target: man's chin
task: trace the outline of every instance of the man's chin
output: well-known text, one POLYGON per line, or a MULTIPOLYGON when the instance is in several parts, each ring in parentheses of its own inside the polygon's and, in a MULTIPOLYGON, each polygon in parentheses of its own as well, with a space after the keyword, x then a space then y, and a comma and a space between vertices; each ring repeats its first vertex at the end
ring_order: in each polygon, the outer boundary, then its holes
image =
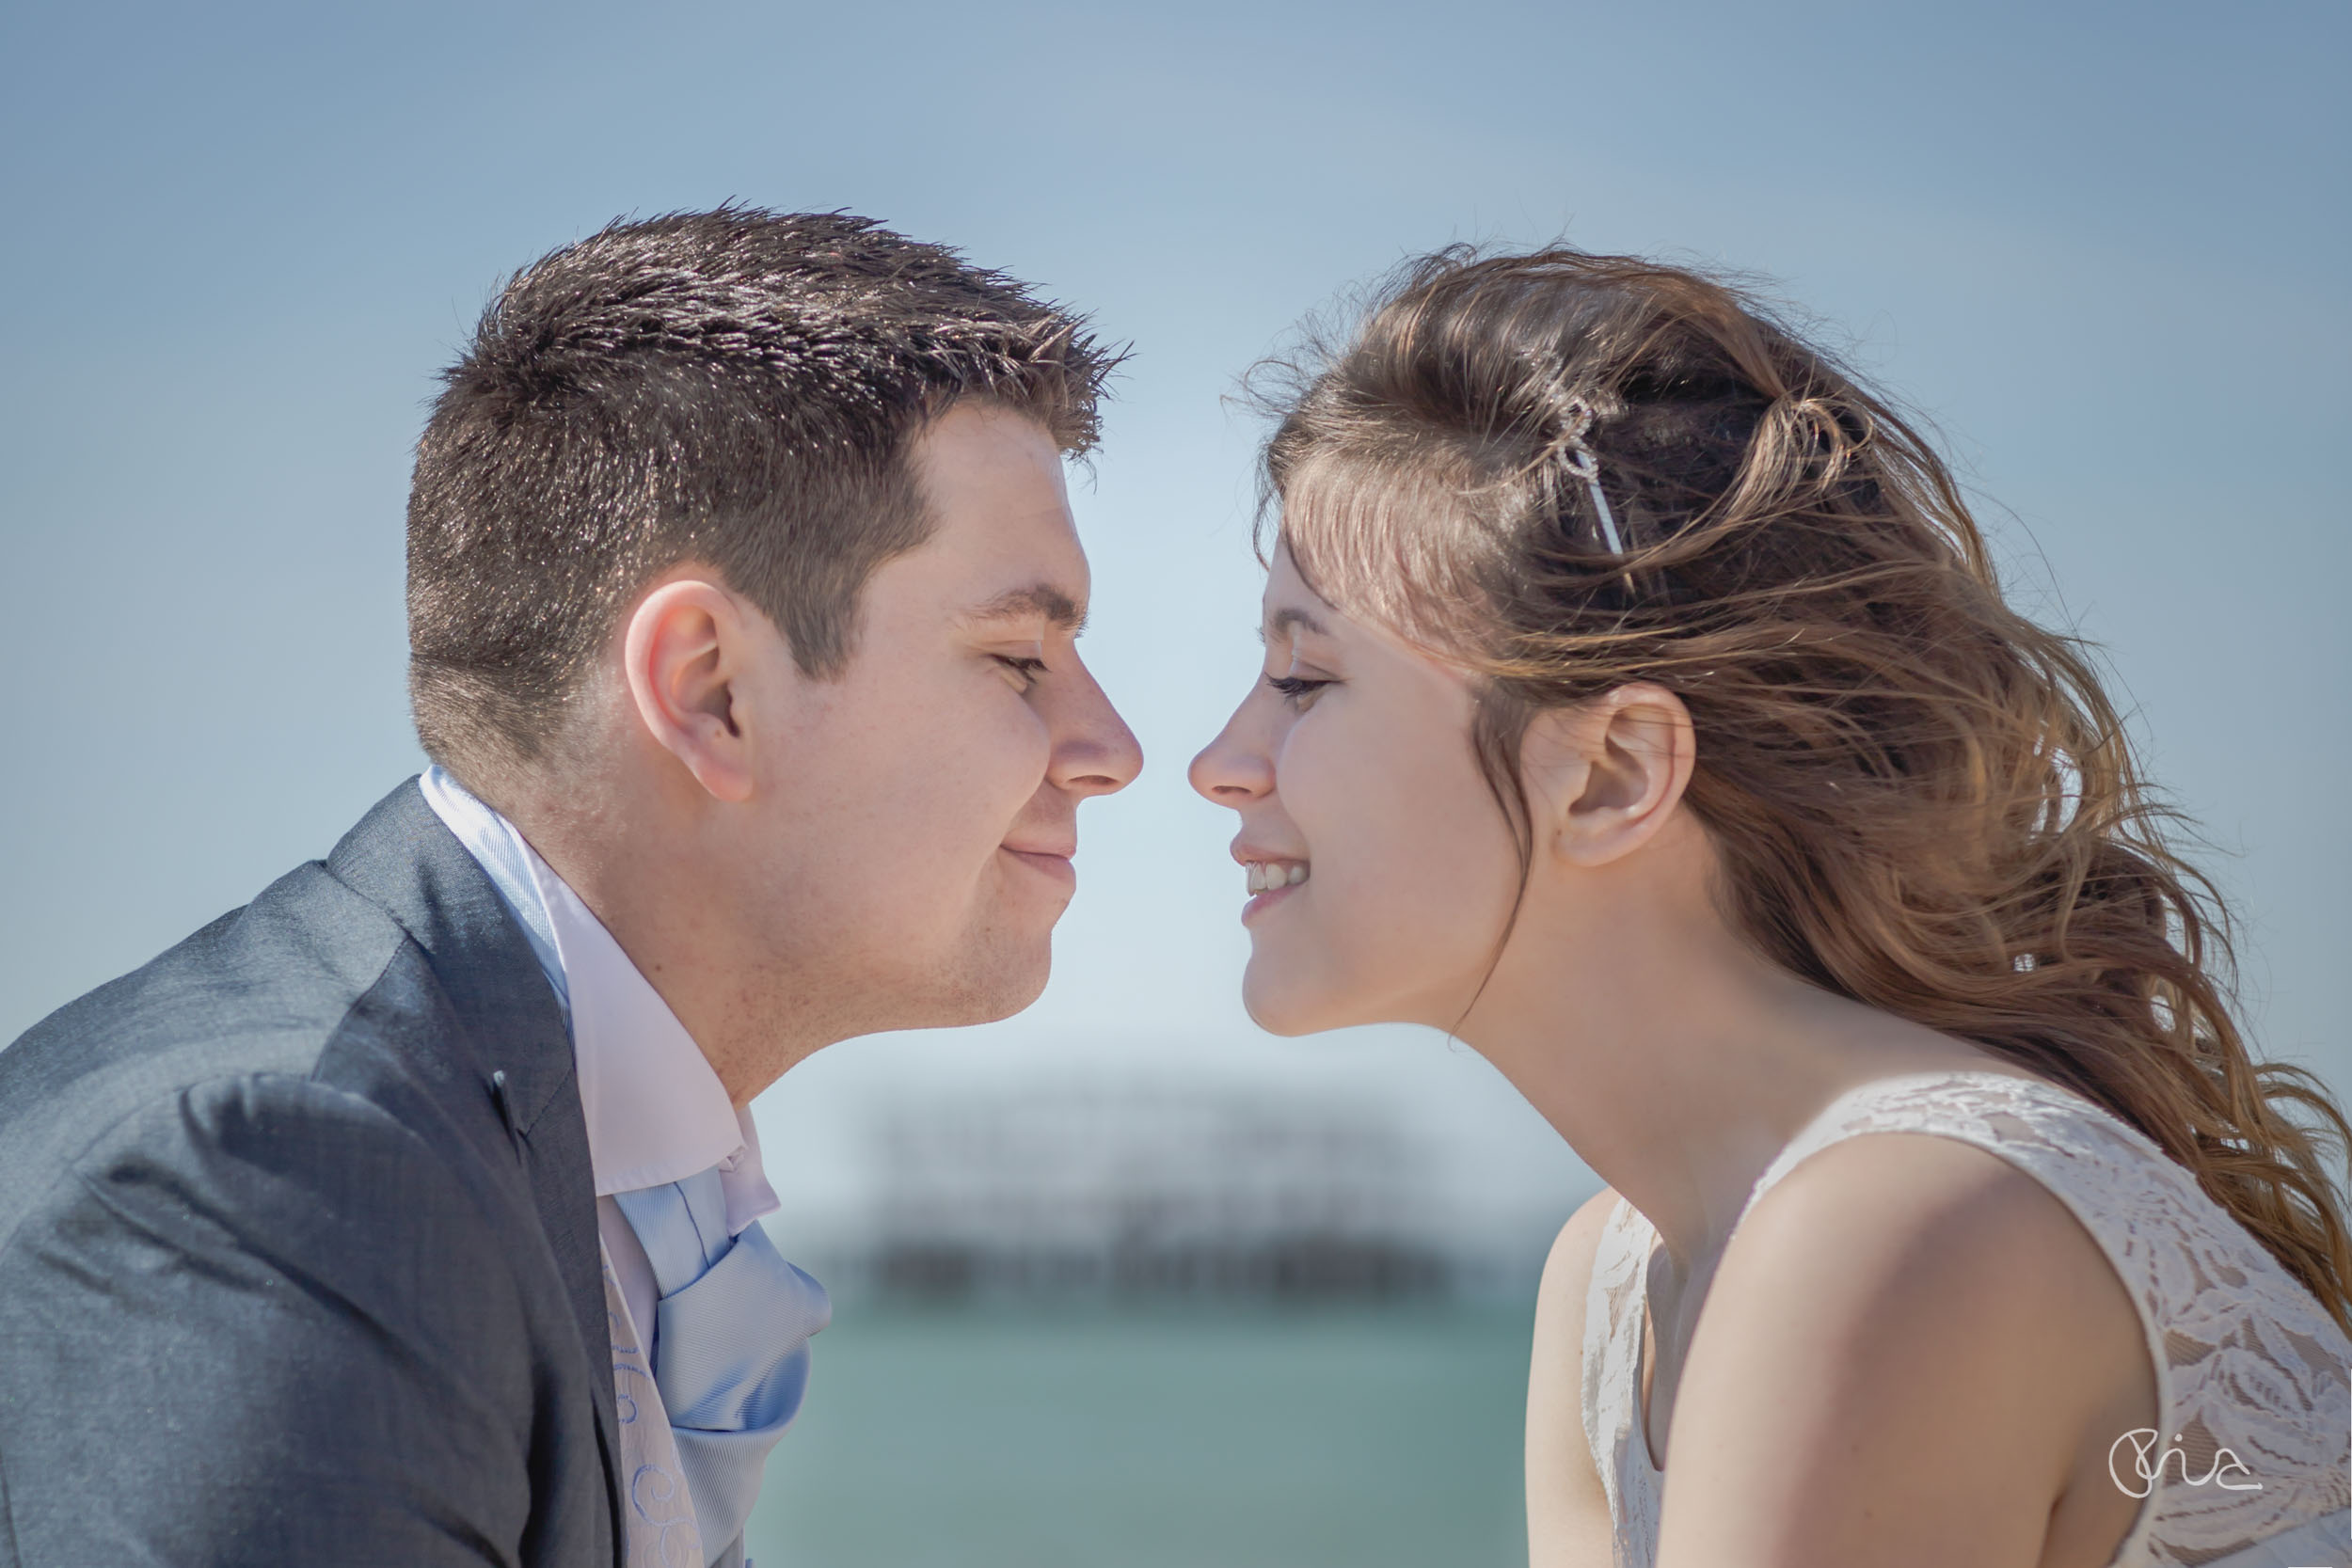
POLYGON ((957 1003, 961 1015, 951 1022, 956 1024, 978 1024, 1004 1021, 1024 1011, 1041 997, 1050 977, 1051 952, 1049 936, 1012 952, 999 946, 967 971, 967 984, 958 988, 957 1003))
POLYGON ((1025 1010, 1043 993, 1051 970, 1051 926, 1042 921, 1027 926, 1017 937, 1003 922, 968 932, 962 942, 928 962, 908 963, 914 955, 902 951, 889 956, 898 961, 876 964, 858 979, 865 1013, 875 1021, 861 1032, 961 1027, 1000 1022, 1025 1010))

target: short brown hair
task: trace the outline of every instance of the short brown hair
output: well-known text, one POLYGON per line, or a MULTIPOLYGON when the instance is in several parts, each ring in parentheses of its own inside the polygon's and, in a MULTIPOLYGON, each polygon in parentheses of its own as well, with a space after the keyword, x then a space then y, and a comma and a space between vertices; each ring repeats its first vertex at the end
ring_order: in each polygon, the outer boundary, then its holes
POLYGON ((407 517, 410 692, 417 729, 426 753, 469 780, 510 773, 545 756, 617 613, 648 578, 685 559, 707 562, 771 618, 807 673, 835 674, 853 649, 858 595, 873 569, 930 533, 905 457, 910 436, 961 397, 986 398, 1039 421, 1069 453, 1093 446, 1102 383, 1116 361, 1071 315, 1012 280, 849 214, 786 214, 731 206, 612 225, 517 272, 485 310, 466 353, 451 368, 419 446, 407 517))

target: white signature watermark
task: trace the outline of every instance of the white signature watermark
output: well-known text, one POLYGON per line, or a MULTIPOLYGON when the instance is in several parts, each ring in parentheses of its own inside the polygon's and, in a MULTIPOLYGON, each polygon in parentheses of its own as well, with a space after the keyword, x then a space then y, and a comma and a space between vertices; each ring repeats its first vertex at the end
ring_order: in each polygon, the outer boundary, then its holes
MULTIPOLYGON (((2164 1477, 2166 1466, 2177 1457, 2180 1481, 2191 1486, 2215 1485, 2223 1490, 2237 1491, 2262 1490, 2259 1481, 2235 1482, 2224 1478, 2225 1470, 2251 1478, 2252 1471, 2227 1447, 2217 1448, 2209 1472, 2201 1478, 2189 1475, 2186 1451, 2170 1445, 2157 1452, 2158 1430, 2137 1429, 2122 1433, 2109 1449, 2108 1465, 2111 1479, 2122 1492, 2135 1498, 2146 1497, 2164 1477), (2128 1444, 2130 1449, 2129 1479, 2119 1466, 2119 1457, 2128 1444)), ((2177 1433, 2173 1441, 2176 1445, 2182 1440, 2177 1433)))

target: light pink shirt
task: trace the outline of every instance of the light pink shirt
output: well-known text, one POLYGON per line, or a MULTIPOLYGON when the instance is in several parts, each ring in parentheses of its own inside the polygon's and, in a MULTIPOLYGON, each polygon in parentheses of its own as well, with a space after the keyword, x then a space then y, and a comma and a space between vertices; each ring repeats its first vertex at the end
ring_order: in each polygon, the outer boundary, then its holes
POLYGON ((611 1194, 673 1181, 718 1166, 731 1235, 781 1206, 764 1173, 755 1128, 748 1109, 736 1107, 698 1046, 605 926, 509 821, 436 766, 419 781, 425 800, 479 863, 522 926, 567 1013, 590 1153, 601 1238, 634 1323, 652 1325, 659 1293, 650 1262, 611 1194))

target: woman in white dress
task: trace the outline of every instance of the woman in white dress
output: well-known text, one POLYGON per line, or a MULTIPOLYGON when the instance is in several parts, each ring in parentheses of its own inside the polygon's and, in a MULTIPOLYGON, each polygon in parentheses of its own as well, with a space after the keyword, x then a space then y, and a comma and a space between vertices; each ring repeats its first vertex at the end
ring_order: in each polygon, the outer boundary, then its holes
POLYGON ((1312 345, 1274 396, 1264 678, 1192 767, 1197 789, 1240 813, 1252 1016, 1285 1035, 1391 1020, 1447 1028, 1492 1060, 1609 1184, 1561 1233, 1540 1290, 1528 1407, 1528 1514, 1535 1568, 2132 1567, 2151 1563, 2347 1568, 2352 1450, 2342 1114, 2308 1074, 2251 1059, 2233 1018, 2211 898, 2169 847, 2084 651, 2009 609, 1947 467, 1889 406, 1741 293, 1687 270, 1558 249, 1526 256, 1442 252, 1404 270, 1342 336, 1312 345))

